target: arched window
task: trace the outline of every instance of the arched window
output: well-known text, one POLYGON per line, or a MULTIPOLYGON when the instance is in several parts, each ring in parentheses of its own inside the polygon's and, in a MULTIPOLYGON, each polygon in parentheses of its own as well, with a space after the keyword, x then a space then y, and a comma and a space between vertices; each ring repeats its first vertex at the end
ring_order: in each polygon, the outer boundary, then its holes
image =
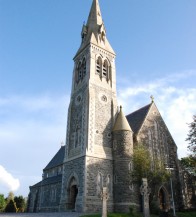
POLYGON ((117 184, 118 181, 116 173, 114 176, 114 184, 117 184))
POLYGON ((108 63, 106 59, 103 64, 103 77, 107 78, 108 76, 108 63))
POLYGON ((111 177, 108 173, 107 178, 107 183, 108 193, 111 194, 112 192, 112 184, 111 177))
POLYGON ((79 82, 82 78, 82 71, 81 62, 80 62, 77 69, 78 73, 78 81, 76 82, 79 82))
POLYGON ((75 148, 77 148, 80 144, 80 130, 79 126, 76 127, 75 138, 75 148))
POLYGON ((86 74, 86 62, 85 57, 82 62, 82 67, 81 65, 82 69, 82 78, 84 78, 86 74))
POLYGON ((101 57, 98 57, 96 61, 96 73, 100 75, 101 73, 101 66, 102 64, 101 57))
POLYGON ((133 166, 131 161, 129 164, 129 171, 132 171, 133 170, 133 166))
POLYGON ((103 177, 101 173, 98 173, 97 180, 97 195, 100 195, 102 191, 103 185, 103 177))

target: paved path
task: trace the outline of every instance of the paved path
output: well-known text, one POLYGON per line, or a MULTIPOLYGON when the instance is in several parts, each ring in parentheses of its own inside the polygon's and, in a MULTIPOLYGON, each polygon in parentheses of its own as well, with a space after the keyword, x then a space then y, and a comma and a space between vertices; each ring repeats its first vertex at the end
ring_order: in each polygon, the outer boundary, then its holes
POLYGON ((5 214, 0 214, 0 217, 78 217, 84 214, 80 213, 74 212, 64 212, 62 213, 16 213, 10 214, 12 213, 8 214, 7 213, 5 214))

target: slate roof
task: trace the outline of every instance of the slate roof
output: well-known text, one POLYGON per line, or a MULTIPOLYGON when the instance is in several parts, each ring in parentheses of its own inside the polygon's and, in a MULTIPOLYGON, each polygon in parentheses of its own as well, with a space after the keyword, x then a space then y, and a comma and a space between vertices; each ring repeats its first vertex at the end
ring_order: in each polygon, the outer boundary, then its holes
POLYGON ((130 131, 132 132, 130 125, 127 120, 122 110, 122 106, 120 106, 120 111, 117 116, 113 129, 113 133, 115 131, 130 131))
POLYGON ((32 186, 31 185, 32 188, 36 187, 43 186, 51 184, 57 183, 62 181, 62 174, 59 175, 47 178, 39 182, 32 186))
POLYGON ((134 112, 126 116, 127 119, 129 124, 130 124, 131 128, 133 131, 133 132, 137 134, 139 131, 142 125, 149 110, 152 104, 150 102, 150 104, 145 106, 134 112))
POLYGON ((63 164, 64 157, 65 153, 65 146, 62 146, 56 154, 44 169, 45 170, 53 168, 58 166, 62 164, 63 164))

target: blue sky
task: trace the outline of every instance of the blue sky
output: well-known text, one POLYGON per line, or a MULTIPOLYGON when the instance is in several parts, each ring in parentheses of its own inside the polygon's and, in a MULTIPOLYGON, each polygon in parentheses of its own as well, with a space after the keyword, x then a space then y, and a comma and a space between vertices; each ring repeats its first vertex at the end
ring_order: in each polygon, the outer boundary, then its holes
MULTIPOLYGON (((87 20, 92 0, 0 0, 0 175, 0 193, 7 195, 11 189, 17 194, 28 195, 28 186, 34 184, 41 179, 42 170, 47 164, 60 147, 66 136, 66 120, 70 94, 73 65, 73 58, 81 42, 81 31, 83 22, 87 20)), ((163 117, 178 147, 178 156, 182 157, 187 155, 187 144, 185 140, 188 130, 187 124, 192 120, 192 115, 196 113, 196 30, 195 26, 196 18, 196 0, 140 0, 108 1, 100 0, 102 14, 110 43, 117 54, 116 61, 118 102, 123 105, 125 113, 127 114, 149 103, 151 94, 155 96, 155 102, 163 117)))

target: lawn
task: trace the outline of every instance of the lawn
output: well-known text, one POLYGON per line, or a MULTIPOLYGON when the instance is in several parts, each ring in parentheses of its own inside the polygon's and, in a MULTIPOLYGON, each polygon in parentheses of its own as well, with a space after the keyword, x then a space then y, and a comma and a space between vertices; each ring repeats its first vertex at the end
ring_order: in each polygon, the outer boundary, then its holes
MULTIPOLYGON (((188 212, 189 211, 185 212, 177 212, 176 215, 178 217, 196 217, 196 211, 192 211, 188 212)), ((107 217, 135 217, 135 215, 132 215, 128 213, 108 213, 107 217)), ((101 217, 101 214, 91 214, 89 215, 85 215, 80 217, 101 217)), ((152 215, 154 214, 150 215, 152 217, 158 217, 158 215, 152 215)), ((142 214, 140 213, 138 213, 137 217, 141 216, 142 217, 142 214)))

